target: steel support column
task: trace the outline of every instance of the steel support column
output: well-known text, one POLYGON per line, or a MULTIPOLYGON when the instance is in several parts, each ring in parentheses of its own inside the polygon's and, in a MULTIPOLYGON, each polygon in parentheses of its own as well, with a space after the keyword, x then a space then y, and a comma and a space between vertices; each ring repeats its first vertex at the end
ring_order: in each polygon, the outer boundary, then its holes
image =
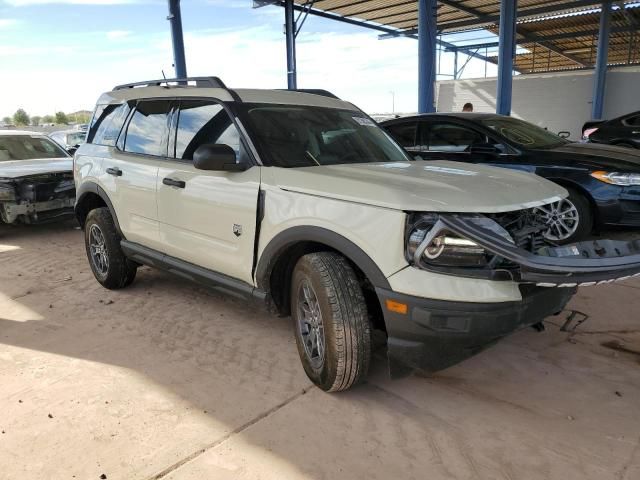
POLYGON ((501 0, 499 32, 498 73, 497 96, 497 114, 511 115, 512 91, 513 64, 516 48, 516 34, 517 0, 501 0))
POLYGON ((180 0, 168 0, 169 12, 167 19, 170 23, 171 29, 174 64, 176 78, 186 78, 187 76, 185 53, 181 15, 180 0))
POLYGON ((436 49, 437 45, 436 41, 437 27, 437 0, 418 0, 418 68, 419 72, 418 85, 419 90, 418 101, 418 109, 419 113, 427 113, 435 111, 434 100, 434 94, 436 74, 436 49))
POLYGON ((286 42, 287 64, 287 73, 288 89, 297 89, 296 49, 296 28, 294 16, 294 4, 293 0, 285 0, 285 30, 286 42))
POLYGON ((602 119, 604 103, 607 70, 611 12, 612 2, 607 0, 602 3, 602 8, 599 28, 596 64, 594 74, 593 100, 592 105, 592 119, 597 120, 602 119))

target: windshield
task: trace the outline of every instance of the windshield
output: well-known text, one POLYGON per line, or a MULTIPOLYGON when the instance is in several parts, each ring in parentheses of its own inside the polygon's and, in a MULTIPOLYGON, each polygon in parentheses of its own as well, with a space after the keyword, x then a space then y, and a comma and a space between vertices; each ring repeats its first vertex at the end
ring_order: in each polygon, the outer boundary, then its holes
POLYGON ((544 129, 532 124, 518 119, 507 117, 489 117, 479 119, 480 123, 492 129, 510 141, 522 147, 534 149, 537 148, 548 148, 566 144, 570 142, 544 129))
POLYGON ((383 162, 411 161, 407 155, 378 125, 360 112, 320 107, 261 104, 246 106, 246 113, 257 144, 268 165, 288 168, 295 167, 383 162))
POLYGON ((54 142, 47 138, 38 136, 24 135, 0 135, 0 161, 37 159, 64 158, 70 156, 54 142))

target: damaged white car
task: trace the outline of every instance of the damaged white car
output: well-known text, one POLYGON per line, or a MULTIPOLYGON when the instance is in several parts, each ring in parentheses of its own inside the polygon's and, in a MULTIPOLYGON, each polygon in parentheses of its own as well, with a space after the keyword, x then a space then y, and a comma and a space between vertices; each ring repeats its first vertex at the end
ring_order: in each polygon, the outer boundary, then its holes
POLYGON ((69 154, 57 144, 45 136, 37 133, 11 130, 13 131, 0 131, 0 223, 13 224, 22 224, 41 223, 56 220, 73 215, 73 208, 75 201, 75 188, 73 180, 73 161, 69 154))

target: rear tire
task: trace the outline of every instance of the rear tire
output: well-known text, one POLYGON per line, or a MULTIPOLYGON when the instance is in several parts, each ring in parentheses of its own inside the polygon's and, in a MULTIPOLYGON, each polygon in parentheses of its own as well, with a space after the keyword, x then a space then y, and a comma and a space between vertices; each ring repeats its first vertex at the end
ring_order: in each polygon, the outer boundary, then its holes
POLYGON ((297 346, 304 369, 310 380, 324 391, 331 392, 343 391, 362 381, 368 373, 371 355, 371 334, 365 299, 357 277, 353 269, 344 257, 332 252, 319 252, 303 256, 298 262, 293 273, 291 292, 291 309, 297 346))
POLYGON ((84 228, 85 238, 85 244, 87 255, 91 269, 97 281, 107 289, 120 289, 128 286, 134 281, 137 270, 137 265, 125 256, 120 246, 121 238, 118 234, 112 217, 108 208, 103 207, 91 210, 87 216, 84 228))

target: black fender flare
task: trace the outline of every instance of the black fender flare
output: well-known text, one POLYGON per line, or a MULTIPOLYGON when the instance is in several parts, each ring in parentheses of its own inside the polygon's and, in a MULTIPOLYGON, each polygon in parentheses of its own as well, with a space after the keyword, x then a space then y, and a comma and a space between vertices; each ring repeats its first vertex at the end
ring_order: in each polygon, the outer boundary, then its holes
MULTIPOLYGON (((124 239, 115 210, 111 201, 104 189, 94 182, 85 182, 77 189, 75 206, 76 216, 78 216, 78 208, 82 203, 84 198, 89 194, 95 194, 103 200, 110 212, 113 219, 116 230, 119 236, 124 239)), ((84 227, 83 222, 79 223, 84 227)))
POLYGON ((260 256, 257 266, 255 276, 258 287, 269 292, 269 282, 272 271, 282 253, 295 244, 303 242, 311 242, 323 244, 339 252, 352 262, 363 272, 374 287, 388 289, 392 289, 386 277, 375 262, 358 246, 343 236, 325 228, 313 226, 296 226, 283 231, 272 238, 260 256))

